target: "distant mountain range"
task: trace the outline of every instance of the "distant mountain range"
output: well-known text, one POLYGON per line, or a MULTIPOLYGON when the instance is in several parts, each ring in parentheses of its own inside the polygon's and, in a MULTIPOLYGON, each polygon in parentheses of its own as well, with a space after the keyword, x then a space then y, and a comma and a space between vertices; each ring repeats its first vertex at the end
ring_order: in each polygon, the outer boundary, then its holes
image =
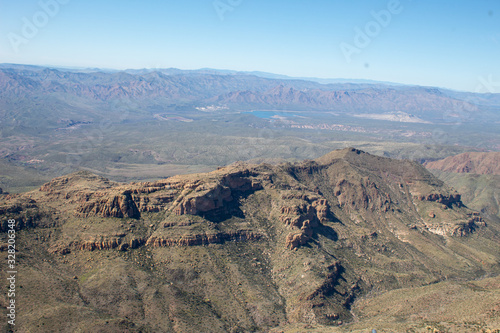
MULTIPOLYGON (((192 74, 232 75, 249 75, 272 79, 289 80, 302 80, 315 82, 323 84, 336 84, 340 83, 359 84, 381 84, 399 86, 403 84, 390 82, 361 79, 352 79, 338 78, 334 79, 328 78, 304 77, 293 77, 285 75, 259 71, 241 71, 204 68, 196 70, 185 70, 174 68, 144 68, 142 69, 127 69, 122 71, 131 74, 140 75, 155 72, 160 72, 169 75, 192 74)), ((120 72, 121 70, 112 69, 92 68, 68 67, 37 66, 33 65, 8 64, 0 64, 0 68, 11 68, 25 70, 39 70, 47 68, 63 71, 86 73, 99 72, 104 72, 113 73, 120 72)))
POLYGON ((259 72, 250 73, 222 70, 203 69, 199 70, 151 69, 116 71, 112 70, 50 68, 25 65, 0 64, 0 103, 4 110, 0 116, 8 118, 8 111, 21 102, 32 105, 23 105, 23 109, 29 109, 43 101, 45 106, 50 104, 53 111, 74 109, 76 103, 84 108, 91 104, 93 111, 106 108, 110 101, 134 101, 143 109, 168 105, 194 108, 210 105, 225 106, 235 110, 267 108, 283 110, 325 110, 350 113, 375 113, 404 112, 434 123, 479 122, 496 122, 500 120, 500 94, 485 94, 465 93, 430 87, 409 86, 371 82, 314 79, 306 80, 259 72))

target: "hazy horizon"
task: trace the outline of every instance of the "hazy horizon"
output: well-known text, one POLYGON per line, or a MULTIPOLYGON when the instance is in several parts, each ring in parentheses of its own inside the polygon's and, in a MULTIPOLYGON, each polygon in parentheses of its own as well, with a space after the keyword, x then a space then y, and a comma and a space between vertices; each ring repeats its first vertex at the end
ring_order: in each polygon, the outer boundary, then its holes
POLYGON ((354 3, 324 0, 311 3, 228 0, 144 3, 109 1, 105 3, 94 1, 79 2, 67 0, 27 0, 20 2, 0 1, 0 63, 30 64, 53 67, 112 68, 117 70, 151 68, 176 68, 189 70, 206 68, 264 72, 296 77, 366 80, 435 87, 464 91, 500 93, 500 69, 496 63, 500 50, 500 3, 496 1, 464 2, 459 3, 403 0, 365 1, 354 3))
MULTIPOLYGON (((341 84, 345 83, 360 84, 366 84, 394 86, 420 87, 425 88, 434 88, 466 93, 481 93, 488 94, 500 92, 478 91, 456 89, 440 86, 422 85, 407 83, 374 80, 363 78, 327 77, 301 77, 289 76, 285 74, 259 71, 257 70, 239 71, 226 68, 210 68, 206 67, 200 68, 177 68, 173 67, 165 68, 128 68, 122 69, 112 68, 69 66, 62 66, 47 64, 31 64, 9 63, 0 63, 0 65, 9 66, 9 65, 18 66, 30 66, 53 69, 60 70, 91 71, 95 70, 105 72, 116 72, 139 71, 143 70, 152 72, 166 70, 193 71, 212 71, 224 73, 225 72, 231 72, 240 73, 243 75, 252 75, 264 77, 268 77, 264 74, 269 74, 269 77, 275 76, 279 78, 294 80, 300 80, 316 82, 323 84, 341 84)), ((489 86, 483 86, 482 89, 487 89, 489 86)))

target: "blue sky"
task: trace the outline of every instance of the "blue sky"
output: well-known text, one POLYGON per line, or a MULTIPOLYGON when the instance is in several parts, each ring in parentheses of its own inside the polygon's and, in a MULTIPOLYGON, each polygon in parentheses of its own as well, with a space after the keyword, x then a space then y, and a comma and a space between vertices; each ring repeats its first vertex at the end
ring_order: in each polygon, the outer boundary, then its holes
POLYGON ((500 0, 384 0, 314 0, 310 1, 286 0, 175 0, 141 1, 121 0, 0 0, 0 62, 61 66, 113 68, 167 68, 172 67, 184 69, 211 68, 252 71, 257 70, 293 76, 312 77, 367 79, 452 88, 459 90, 488 92, 481 81, 491 81, 496 93, 500 91, 500 63, 500 0), (373 13, 382 15, 378 22, 373 13))

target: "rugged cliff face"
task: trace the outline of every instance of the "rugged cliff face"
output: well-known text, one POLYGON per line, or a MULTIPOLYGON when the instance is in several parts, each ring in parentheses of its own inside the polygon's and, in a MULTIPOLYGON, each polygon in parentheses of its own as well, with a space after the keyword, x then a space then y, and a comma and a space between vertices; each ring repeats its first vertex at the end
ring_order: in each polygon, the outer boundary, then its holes
POLYGON ((118 184, 86 172, 82 172, 54 179, 37 190, 20 195, 0 195, 0 211, 5 218, 14 218, 18 222, 19 246, 27 254, 20 268, 32 273, 21 278, 26 287, 20 295, 32 308, 18 319, 26 330, 35 330, 50 315, 38 308, 40 292, 28 286, 49 276, 54 290, 48 297, 47 310, 54 316, 67 316, 65 323, 54 319, 49 323, 54 330, 69 331, 88 325, 94 330, 163 331, 185 332, 192 331, 263 331, 295 323, 318 325, 341 326, 353 320, 352 306, 356 300, 373 291, 382 292, 398 288, 414 288, 450 278, 468 279, 499 272, 498 229, 462 204, 460 196, 415 163, 372 156, 356 149, 335 151, 316 160, 293 164, 265 165, 233 164, 210 173, 174 177, 153 182, 118 184))
POLYGON ((487 215, 491 218, 500 221, 500 152, 489 152, 485 153, 471 152, 448 157, 444 159, 425 163, 425 167, 431 171, 437 177, 458 190, 462 195, 462 200, 468 206, 487 215))

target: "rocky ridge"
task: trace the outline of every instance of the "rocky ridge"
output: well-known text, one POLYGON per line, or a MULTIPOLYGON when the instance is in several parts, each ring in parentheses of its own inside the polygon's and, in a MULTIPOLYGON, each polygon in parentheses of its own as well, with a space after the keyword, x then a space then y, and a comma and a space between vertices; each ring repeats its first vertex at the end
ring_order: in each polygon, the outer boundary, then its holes
POLYGON ((475 152, 471 152, 448 157, 442 160, 425 162, 424 166, 432 172, 437 177, 456 189, 461 193, 463 202, 468 206, 496 220, 500 219, 500 153, 496 152, 479 153, 475 152))
POLYGON ((429 169, 437 170, 456 173, 468 173, 486 175, 500 175, 500 152, 470 152, 448 157, 444 159, 436 161, 430 161, 425 163, 424 166, 429 169))
MULTIPOLYGON (((499 270, 494 244, 499 239, 494 225, 490 226, 480 214, 465 207, 459 195, 435 178, 421 166, 413 162, 390 160, 350 148, 333 152, 315 160, 277 165, 236 163, 209 173, 173 177, 157 181, 125 184, 114 183, 85 171, 52 180, 38 190, 19 195, 1 195, 0 210, 7 217, 16 219, 20 233, 38 247, 75 276, 85 276, 78 281, 80 289, 100 296, 108 291, 90 286, 93 274, 92 259, 78 263, 90 253, 110 263, 114 260, 132 269, 149 269, 142 275, 133 277, 143 285, 167 285, 147 292, 159 295, 157 300, 141 301, 146 313, 128 321, 151 331, 158 330, 186 331, 206 328, 178 309, 194 306, 222 332, 238 326, 240 330, 264 330, 286 323, 308 323, 338 326, 353 319, 350 307, 357 298, 374 290, 381 291, 424 284, 449 278, 472 278, 489 271, 499 270), (150 313, 154 307, 172 318, 174 324, 163 323, 150 313), (211 300, 193 304, 192 297, 211 300), (68 257, 75 258, 72 266, 66 266, 68 257), (474 250, 477 238, 483 244, 474 250), (164 307, 166 303, 176 304, 174 308, 164 307)), ((123 319, 123 312, 98 305, 88 305, 88 310, 123 319)), ((113 281, 111 275, 96 281, 113 281)))

